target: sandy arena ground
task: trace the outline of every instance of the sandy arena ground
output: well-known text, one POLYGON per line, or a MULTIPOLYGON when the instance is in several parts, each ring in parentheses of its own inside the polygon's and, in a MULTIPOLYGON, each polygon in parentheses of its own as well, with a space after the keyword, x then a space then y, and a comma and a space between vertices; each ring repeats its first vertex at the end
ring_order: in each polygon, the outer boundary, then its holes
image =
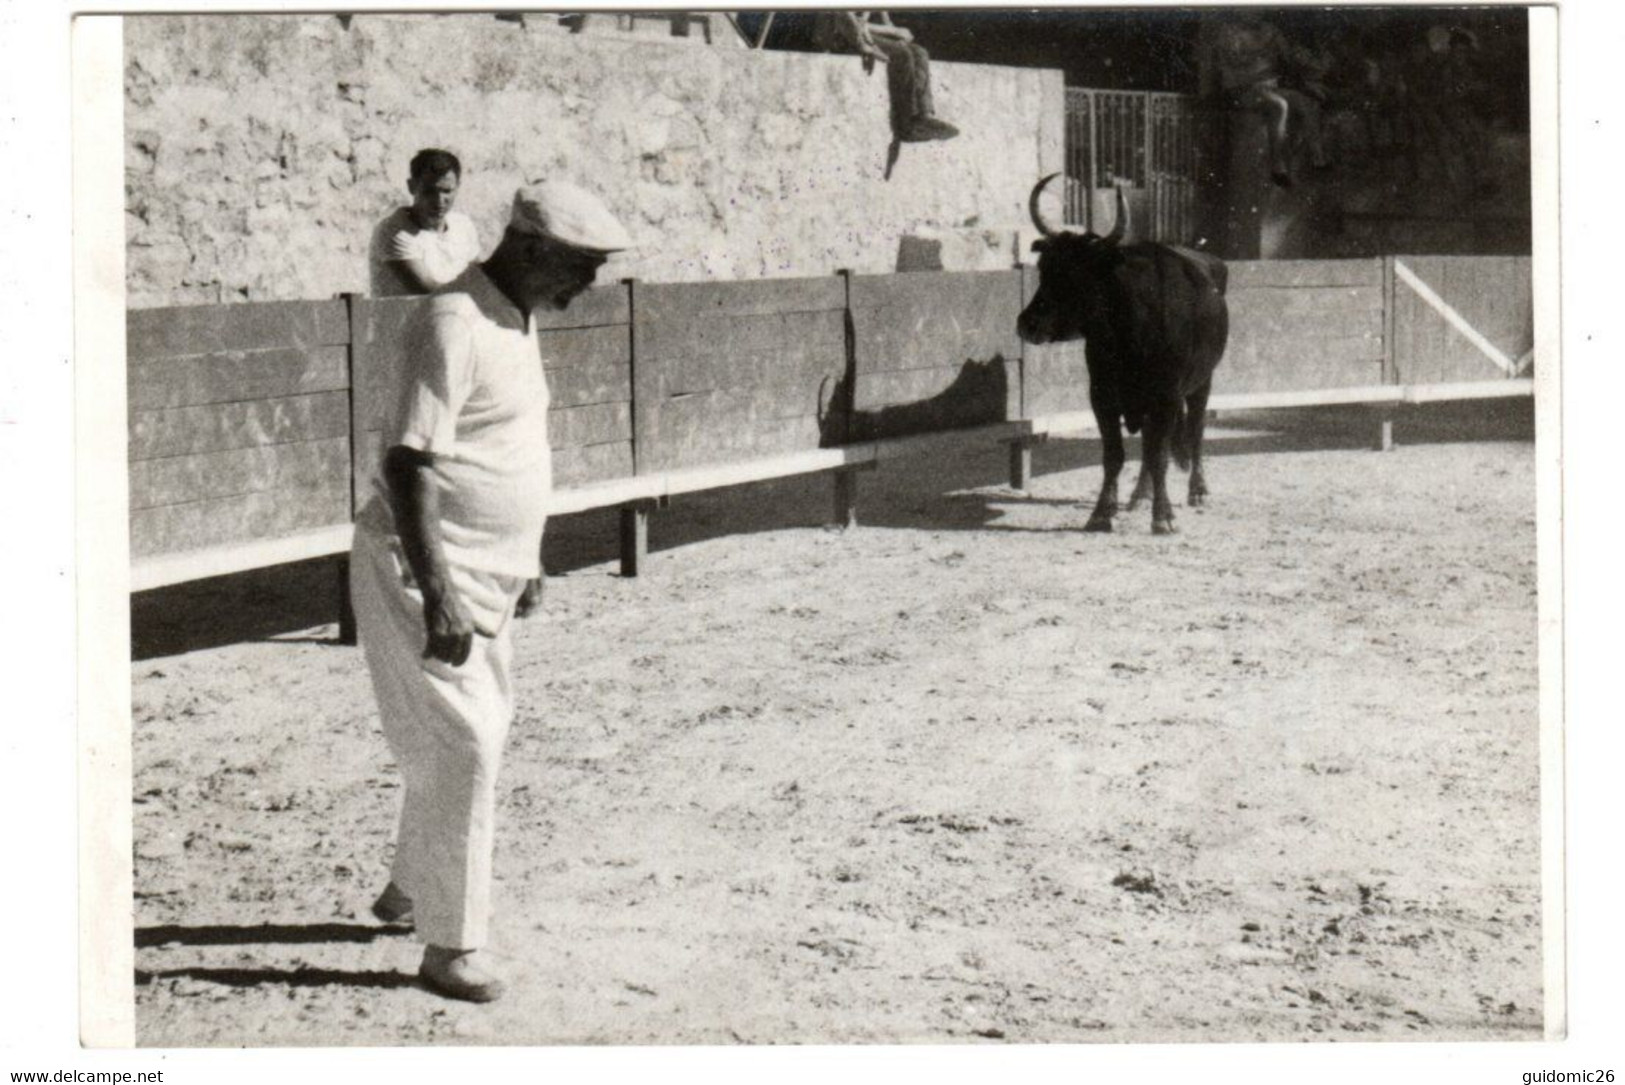
POLYGON ((1093 442, 1060 439, 1039 450, 1030 494, 1009 491, 997 447, 891 464, 862 478, 859 530, 830 532, 828 478, 790 480, 684 499, 656 517, 647 575, 618 577, 611 512, 561 519, 550 530, 547 608, 517 639, 519 702, 502 788, 494 942, 512 979, 510 998, 486 1008, 447 1002, 415 986, 416 945, 375 925, 366 907, 384 881, 398 789, 357 650, 335 645, 329 566, 318 563, 143 595, 133 604, 137 1031, 143 1045, 1161 1041, 1539 1039, 1541 1025, 1534 445, 1528 404, 1434 410, 1401 429, 1398 452, 1369 452, 1369 419, 1336 411, 1225 417, 1210 449, 1211 506, 1179 511, 1181 535, 1156 539, 1142 510, 1107 537, 1080 533, 1100 477, 1093 442))

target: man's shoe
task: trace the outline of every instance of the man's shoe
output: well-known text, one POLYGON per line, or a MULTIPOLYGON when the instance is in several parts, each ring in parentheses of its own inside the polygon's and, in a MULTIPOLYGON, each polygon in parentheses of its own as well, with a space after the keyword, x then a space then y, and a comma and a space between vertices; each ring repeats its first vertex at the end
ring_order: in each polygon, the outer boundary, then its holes
POLYGON ((477 1003, 487 1003, 499 999, 505 992, 505 984, 485 968, 482 962, 483 954, 478 950, 458 950, 432 946, 426 946, 418 975, 428 988, 446 997, 477 1003))
POLYGON ((904 131, 898 133, 898 139, 904 142, 919 142, 949 140, 959 135, 959 130, 954 126, 933 116, 924 116, 916 118, 907 125, 904 131))
POLYGON ((391 881, 373 904, 371 910, 373 915, 382 922, 395 926, 411 926, 413 922, 413 904, 411 898, 391 881))

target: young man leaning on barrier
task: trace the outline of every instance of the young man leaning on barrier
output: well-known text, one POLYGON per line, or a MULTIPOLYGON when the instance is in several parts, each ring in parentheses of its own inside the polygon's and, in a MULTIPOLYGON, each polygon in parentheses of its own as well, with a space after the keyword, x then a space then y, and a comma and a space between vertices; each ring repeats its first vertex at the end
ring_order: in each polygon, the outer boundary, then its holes
POLYGON ((486 953, 497 772, 513 711, 511 619, 526 617, 539 595, 540 546, 552 476, 547 423, 549 396, 531 314, 535 308, 565 309, 593 280, 609 254, 632 245, 624 228, 595 196, 575 186, 554 182, 519 189, 502 242, 487 261, 469 267, 424 303, 408 336, 404 386, 372 497, 358 516, 350 575, 359 635, 373 683, 385 736, 405 779, 391 880, 372 910, 385 922, 410 923, 426 946, 419 975, 429 987, 450 997, 485 1003, 499 997, 504 985, 491 971, 486 953))
POLYGON ((479 256, 480 244, 473 221, 453 208, 461 180, 462 166, 455 154, 435 148, 419 151, 410 162, 408 188, 413 202, 390 213, 374 229, 369 248, 369 267, 372 296, 379 297, 426 294, 456 278, 479 256))

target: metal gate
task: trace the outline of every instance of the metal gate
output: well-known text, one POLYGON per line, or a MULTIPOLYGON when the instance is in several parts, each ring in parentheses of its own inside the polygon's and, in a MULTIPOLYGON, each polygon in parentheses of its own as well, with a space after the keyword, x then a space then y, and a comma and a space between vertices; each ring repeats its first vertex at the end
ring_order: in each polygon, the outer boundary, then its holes
POLYGON ((1196 239, 1196 182, 1198 171, 1198 138, 1195 101, 1189 96, 1170 93, 1086 89, 1066 88, 1066 223, 1094 229, 1099 207, 1110 207, 1111 189, 1121 185, 1135 210, 1138 236, 1150 240, 1189 243, 1196 239))

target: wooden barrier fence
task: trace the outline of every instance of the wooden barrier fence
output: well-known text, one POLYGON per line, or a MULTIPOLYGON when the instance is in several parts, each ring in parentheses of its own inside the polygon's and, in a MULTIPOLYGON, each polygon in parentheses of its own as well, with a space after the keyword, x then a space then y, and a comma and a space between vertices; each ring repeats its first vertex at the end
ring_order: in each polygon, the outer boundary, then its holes
MULTIPOLYGON (((648 512, 675 495, 788 475, 835 472, 837 522, 852 522, 858 469, 969 439, 1009 443, 1012 486, 1026 486, 1031 444, 1054 432, 1093 431, 1082 344, 1026 346, 1014 334, 1017 313, 1036 288, 1035 268, 990 272, 910 273, 696 284, 625 283, 592 288, 565 312, 536 315, 550 389, 556 488, 550 514, 621 507, 624 570, 635 575, 646 545, 648 512)), ((379 433, 395 393, 404 335, 420 299, 346 299, 138 310, 127 313, 132 591, 347 551, 351 517, 366 497, 381 453, 379 433)), ((1357 260, 1231 263, 1231 338, 1209 406, 1222 410, 1356 403, 1375 406, 1386 445, 1392 408, 1425 401, 1532 394, 1532 309, 1528 258, 1388 257, 1357 260)))
POLYGON ((350 335, 346 303, 341 300, 132 311, 127 315, 130 535, 134 587, 154 586, 341 549, 351 509, 350 335))

